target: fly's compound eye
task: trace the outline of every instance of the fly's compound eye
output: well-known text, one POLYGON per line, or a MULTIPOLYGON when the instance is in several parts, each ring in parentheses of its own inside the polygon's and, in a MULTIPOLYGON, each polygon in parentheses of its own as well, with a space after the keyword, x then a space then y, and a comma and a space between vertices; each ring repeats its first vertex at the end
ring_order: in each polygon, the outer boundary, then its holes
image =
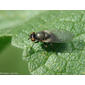
POLYGON ((33 41, 35 41, 35 32, 34 32, 30 35, 30 39, 33 41))

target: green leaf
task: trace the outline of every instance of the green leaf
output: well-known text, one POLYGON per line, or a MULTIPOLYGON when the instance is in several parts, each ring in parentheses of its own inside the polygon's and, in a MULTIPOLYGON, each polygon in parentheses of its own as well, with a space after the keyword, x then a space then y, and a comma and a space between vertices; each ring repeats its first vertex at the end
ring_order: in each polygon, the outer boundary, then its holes
POLYGON ((34 11, 28 10, 30 11, 0 11, 0 36, 10 36, 13 34, 10 32, 15 31, 13 30, 17 28, 14 28, 18 25, 20 25, 27 21, 31 18, 35 16, 36 15, 42 11, 34 11))
MULTIPOLYGON (((29 18, 26 20, 21 19, 20 21, 21 21, 19 25, 7 28, 7 30, 5 29, 4 31, 4 29, 0 31, 0 36, 12 36, 12 39, 11 44, 16 47, 23 49, 23 53, 24 59, 25 60, 28 62, 28 72, 31 74, 85 74, 85 23, 85 11, 32 11, 33 15, 34 13, 33 17, 31 17, 30 16, 32 15, 28 15, 31 18, 29 18), (72 41, 68 43, 64 43, 52 44, 53 45, 48 44, 48 47, 45 47, 43 43, 39 42, 40 43, 34 43, 34 46, 33 43, 31 40, 28 40, 29 35, 33 32, 37 32, 43 30, 58 30, 56 29, 61 29, 69 31, 73 33, 74 35, 73 39, 72 41)), ((31 11, 25 11, 31 14, 31 11)), ((23 13, 25 12, 24 10, 23 13)))
POLYGON ((28 70, 27 69, 27 62, 25 61, 23 61, 22 56, 22 50, 13 46, 10 44, 11 38, 12 37, 1 37, 0 40, 0 72, 1 76, 3 74, 7 75, 5 74, 9 75, 8 74, 14 75, 15 74, 29 74, 28 70))

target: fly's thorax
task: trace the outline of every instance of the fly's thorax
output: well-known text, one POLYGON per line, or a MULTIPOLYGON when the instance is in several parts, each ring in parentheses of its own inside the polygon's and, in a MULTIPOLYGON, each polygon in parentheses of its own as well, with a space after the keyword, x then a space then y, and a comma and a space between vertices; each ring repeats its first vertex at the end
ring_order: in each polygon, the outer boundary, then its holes
POLYGON ((45 37, 45 33, 43 32, 40 32, 36 33, 36 39, 39 40, 43 40, 45 37))
POLYGON ((49 38, 50 36, 50 34, 46 32, 42 31, 37 33, 36 34, 36 39, 39 40, 45 40, 49 38))
POLYGON ((51 35, 50 34, 45 32, 45 40, 51 37, 51 35))

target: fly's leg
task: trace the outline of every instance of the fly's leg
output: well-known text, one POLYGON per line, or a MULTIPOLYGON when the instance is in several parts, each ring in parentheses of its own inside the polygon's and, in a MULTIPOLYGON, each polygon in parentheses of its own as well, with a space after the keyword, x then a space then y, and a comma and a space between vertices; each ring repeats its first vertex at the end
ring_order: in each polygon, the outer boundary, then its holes
POLYGON ((45 42, 44 45, 47 49, 48 45, 47 42, 46 44, 45 42))
POLYGON ((36 43, 40 42, 38 41, 38 40, 34 42, 36 43))

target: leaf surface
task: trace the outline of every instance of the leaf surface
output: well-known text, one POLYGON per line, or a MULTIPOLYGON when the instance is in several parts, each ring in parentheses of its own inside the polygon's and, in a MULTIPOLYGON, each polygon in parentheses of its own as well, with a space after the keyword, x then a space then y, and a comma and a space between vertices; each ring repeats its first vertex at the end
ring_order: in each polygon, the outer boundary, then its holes
MULTIPOLYGON (((30 17, 31 15, 26 15, 28 16, 31 18, 27 18, 26 20, 20 19, 20 24, 16 25, 18 26, 11 25, 14 27, 10 28, 12 27, 2 29, 1 27, 0 31, 1 30, 0 36, 12 36, 12 40, 11 42, 13 46, 23 49, 23 59, 27 61, 28 61, 28 70, 30 73, 31 74, 85 74, 85 11, 36 11, 34 12, 33 10, 33 16, 34 17, 30 17), (29 36, 32 32, 37 32, 43 30, 61 30, 61 29, 69 31, 73 33, 74 35, 73 39, 72 41, 68 43, 64 43, 52 44, 53 45, 48 44, 48 47, 45 47, 43 43, 35 43, 34 45, 32 44, 34 43, 30 40, 28 40, 29 36)), ((24 13, 24 11, 22 12, 24 13)), ((28 10, 27 12, 29 12, 28 10)))

